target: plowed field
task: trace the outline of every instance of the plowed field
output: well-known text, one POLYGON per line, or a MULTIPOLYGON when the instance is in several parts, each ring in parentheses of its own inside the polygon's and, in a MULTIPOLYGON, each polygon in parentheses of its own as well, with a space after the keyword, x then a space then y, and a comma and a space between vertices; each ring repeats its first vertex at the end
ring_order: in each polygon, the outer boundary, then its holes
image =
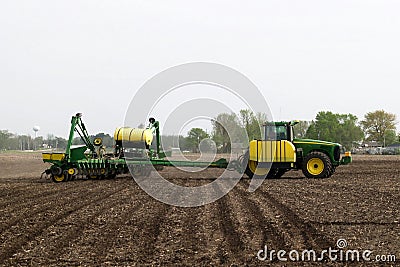
MULTIPOLYGON (((267 265, 271 264, 282 265, 305 266, 321 264, 310 262, 279 262, 276 258, 272 261, 259 261, 256 253, 266 245, 269 249, 288 251, 310 249, 321 251, 330 247, 336 248, 337 239, 346 239, 347 249, 372 250, 371 259, 375 259, 375 255, 394 255, 400 261, 400 156, 354 156, 354 161, 351 165, 339 167, 333 177, 326 179, 304 179, 301 172, 289 172, 280 179, 265 180, 262 186, 252 193, 247 191, 249 179, 242 179, 231 192, 216 202, 197 208, 180 208, 161 203, 149 196, 128 176, 120 176, 113 180, 86 181, 82 180, 55 184, 48 180, 40 179, 40 174, 48 166, 42 163, 38 154, 0 154, 0 265, 11 266, 19 265, 38 266, 78 266, 187 265, 267 265)), ((173 168, 165 168, 162 172, 170 181, 187 186, 197 186, 210 182, 219 175, 220 170, 211 169, 196 175, 188 175, 173 168)), ((353 265, 349 262, 335 262, 328 260, 323 265, 353 265)))

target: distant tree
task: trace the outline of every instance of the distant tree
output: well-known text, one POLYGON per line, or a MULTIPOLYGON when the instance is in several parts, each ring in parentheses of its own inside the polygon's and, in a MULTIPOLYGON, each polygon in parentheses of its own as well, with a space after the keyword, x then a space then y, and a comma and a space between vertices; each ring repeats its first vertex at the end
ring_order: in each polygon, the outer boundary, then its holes
POLYGON ((36 150, 41 149, 43 146, 44 140, 42 136, 39 136, 33 139, 33 148, 36 150))
POLYGON ((385 146, 386 146, 396 143, 398 138, 397 139, 396 132, 395 130, 388 130, 385 134, 384 139, 382 145, 385 146))
MULTIPOLYGON (((13 150, 18 150, 20 149, 19 136, 17 135, 12 134, 12 135, 8 140, 8 149, 13 150)), ((31 140, 31 137, 30 136, 26 136, 27 139, 30 140, 31 140)))
POLYGON ((364 136, 364 134, 361 127, 360 127, 358 123, 358 119, 355 115, 349 114, 338 114, 339 126, 337 133, 339 142, 349 149, 353 148, 353 146, 363 140, 364 136))
POLYGON ((310 127, 311 123, 310 121, 300 121, 299 123, 294 126, 294 137, 297 138, 305 138, 307 133, 308 128, 310 127))
POLYGON ((265 123, 267 119, 265 114, 260 112, 255 114, 250 110, 246 109, 244 110, 240 110, 239 115, 241 125, 246 131, 249 140, 260 139, 262 135, 261 130, 261 125, 265 123))
POLYGON ((306 136, 307 138, 318 139, 329 141, 334 141, 335 137, 334 131, 338 124, 337 116, 331 112, 330 111, 326 112, 324 111, 320 111, 316 116, 316 117, 315 121, 312 121, 307 131, 306 136))
POLYGON ((55 146, 52 147, 55 148, 56 148, 61 150, 66 148, 67 144, 67 140, 61 137, 55 137, 55 146))
POLYGON ((67 142, 67 140, 61 137, 56 137, 52 134, 48 134, 46 138, 43 140, 42 141, 42 145, 45 144, 50 148, 62 150, 63 149, 65 149, 67 142))
POLYGON ((203 139, 208 138, 209 138, 209 136, 203 129, 199 128, 192 128, 188 133, 188 135, 186 139, 186 144, 187 142, 188 146, 192 151, 193 152, 199 152, 199 149, 200 143, 203 139))
POLYGON ((44 141, 48 146, 52 147, 53 141, 55 138, 56 137, 52 134, 47 134, 47 136, 45 140, 44 141))
POLYGON ((231 150, 231 143, 243 143, 246 139, 246 134, 245 130, 242 126, 237 115, 233 113, 230 114, 226 113, 220 113, 212 122, 213 128, 212 139, 215 143, 217 147, 218 152, 225 153, 229 153, 231 150))
POLYGON ((57 148, 65 149, 67 142, 66 140, 60 137, 54 137, 54 135, 49 134, 45 140, 42 136, 40 136, 34 139, 29 135, 18 135, 10 133, 7 131, 0 131, 0 149, 13 150, 26 150, 39 149, 43 147, 43 143, 53 148, 59 147, 57 148))
POLYGON ((247 132, 251 131, 251 127, 253 122, 255 119, 254 113, 250 110, 246 109, 247 110, 240 110, 240 112, 239 113, 242 126, 246 129, 247 132))
POLYGON ((12 135, 11 133, 10 133, 6 130, 0 130, 0 149, 8 149, 8 144, 9 140, 12 135))
POLYGON ((160 139, 161 143, 161 146, 162 150, 168 150, 173 147, 178 147, 178 136, 170 135, 161 135, 160 139))
POLYGON ((18 135, 20 136, 15 136, 15 138, 11 138, 15 140, 16 140, 17 146, 18 147, 14 148, 14 145, 10 146, 9 150, 10 149, 14 149, 27 150, 33 149, 33 145, 31 136, 27 135, 18 135))
POLYGON ((364 119, 361 124, 367 136, 367 140, 377 141, 384 145, 389 143, 395 141, 395 137, 393 138, 393 131, 395 136, 396 124, 396 114, 388 113, 383 110, 378 110, 376 111, 367 113, 364 117, 364 119))
POLYGON ((181 134, 178 138, 178 142, 180 150, 182 151, 186 151, 190 150, 190 149, 189 145, 187 141, 187 137, 181 136, 181 134))
POLYGON ((84 145, 84 143, 81 138, 80 136, 76 136, 72 141, 72 145, 84 145))
POLYGON ((335 114, 329 111, 328 112, 322 111, 317 114, 315 121, 312 121, 306 133, 306 138, 325 140, 325 141, 338 142, 345 146, 345 147, 349 149, 353 147, 354 143, 362 140, 364 136, 362 129, 357 124, 357 116, 350 114, 335 114))
POLYGON ((163 150, 168 150, 171 148, 178 148, 183 151, 184 150, 190 150, 190 149, 187 143, 188 143, 185 136, 184 138, 182 135, 161 135, 161 146, 163 150))

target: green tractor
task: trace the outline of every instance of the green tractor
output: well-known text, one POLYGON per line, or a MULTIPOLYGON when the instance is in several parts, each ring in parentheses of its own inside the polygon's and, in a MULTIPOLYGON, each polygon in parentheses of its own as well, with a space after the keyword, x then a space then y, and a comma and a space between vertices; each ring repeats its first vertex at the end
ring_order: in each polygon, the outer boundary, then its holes
POLYGON ((351 163, 352 159, 350 152, 345 152, 345 155, 341 157, 341 145, 337 143, 308 139, 295 139, 293 128, 299 121, 291 121, 289 122, 270 122, 263 125, 263 136, 262 140, 251 140, 249 146, 249 150, 247 154, 248 162, 245 172, 250 178, 255 177, 279 178, 286 172, 290 170, 301 170, 306 177, 311 178, 327 178, 333 175, 337 166, 351 163))

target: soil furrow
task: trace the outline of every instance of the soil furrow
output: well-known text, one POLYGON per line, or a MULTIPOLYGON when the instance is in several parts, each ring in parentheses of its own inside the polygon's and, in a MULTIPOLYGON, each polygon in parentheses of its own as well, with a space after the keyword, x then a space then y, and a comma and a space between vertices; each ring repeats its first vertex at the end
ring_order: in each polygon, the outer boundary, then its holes
MULTIPOLYGON (((283 216, 283 218, 279 218, 285 222, 283 223, 293 231, 298 232, 302 238, 304 243, 305 248, 309 248, 322 250, 335 246, 335 243, 318 230, 310 223, 300 217, 287 206, 280 202, 269 193, 259 188, 253 194, 258 197, 256 198, 266 205, 271 205, 275 207, 283 216), (266 201, 261 201, 263 199, 266 201)), ((244 184, 248 185, 247 183, 244 184)))
POLYGON ((115 266, 118 263, 124 265, 128 265, 135 261, 135 253, 132 247, 139 235, 135 232, 136 226, 132 229, 128 227, 132 218, 146 211, 147 207, 141 204, 133 205, 131 199, 130 191, 128 194, 121 197, 113 203, 113 207, 107 210, 102 208, 103 212, 91 220, 90 224, 85 227, 81 233, 62 253, 57 260, 64 263, 66 266, 77 265, 115 266))
MULTIPOLYGON (((15 215, 0 224, 0 233, 23 221, 24 219, 32 217, 40 213, 44 213, 49 210, 51 210, 56 206, 60 205, 59 199, 62 198, 67 201, 64 203, 72 203, 78 201, 86 196, 79 193, 79 188, 74 187, 70 187, 62 191, 55 192, 55 193, 40 199, 39 203, 33 203, 28 201, 24 201, 21 205, 12 206, 12 210, 8 211, 2 210, 3 214, 9 213, 15 215), (73 192, 75 196, 70 199, 69 193, 73 192), (35 209, 36 205, 40 208, 35 209), (13 213, 17 210, 17 214, 13 213)), ((89 192, 87 193, 91 194, 94 192, 89 192)))
MULTIPOLYGON (((52 242, 48 241, 46 243, 47 247, 59 248, 60 249, 46 250, 50 252, 46 256, 46 261, 56 261, 61 255, 65 253, 65 249, 79 237, 80 237, 86 228, 90 228, 94 221, 101 215, 115 208, 119 205, 128 203, 127 202, 129 194, 123 198, 121 197, 128 189, 124 188, 122 191, 118 191, 110 195, 106 198, 102 198, 92 203, 83 210, 80 214, 76 214, 76 219, 69 217, 73 221, 68 223, 67 230, 65 225, 59 230, 63 235, 52 242)), ((118 222, 112 221, 109 225, 116 226, 123 222, 122 217, 118 217, 118 222)), ((109 243, 113 240, 112 236, 107 231, 105 240, 109 243)), ((100 252, 106 252, 109 247, 104 244, 102 244, 100 252)), ((104 256, 107 254, 101 253, 98 254, 104 256)), ((116 231, 113 235, 117 235, 116 231)))
POLYGON ((96 256, 96 263, 102 264, 108 262, 108 258, 116 243, 119 242, 122 236, 120 230, 127 221, 139 211, 143 207, 140 205, 132 205, 131 201, 129 201, 130 197, 126 196, 120 198, 118 202, 115 203, 113 214, 110 214, 107 218, 108 222, 106 227, 101 232, 101 240, 98 244, 98 247, 95 252, 96 256))
MULTIPOLYGON (((55 187, 47 191, 41 191, 36 194, 32 193, 33 190, 27 186, 25 190, 18 193, 10 195, 7 199, 7 201, 2 202, 0 205, 0 213, 9 206, 11 206, 13 210, 20 210, 28 206, 30 206, 34 203, 41 202, 45 203, 53 196, 60 193, 60 188, 56 185, 53 186, 55 187), (15 205, 15 203, 19 203, 19 205, 15 205)), ((66 193, 70 191, 77 190, 73 187, 63 188, 63 193, 66 193)))
POLYGON ((221 228, 223 234, 224 242, 223 247, 220 247, 219 255, 222 263, 224 263, 228 260, 234 262, 240 261, 239 262, 243 261, 243 254, 244 244, 241 238, 241 236, 237 229, 237 225, 235 215, 232 210, 228 203, 229 196, 225 195, 224 197, 220 199, 216 202, 220 228, 221 228))
POLYGON ((135 221, 133 226, 135 231, 131 234, 139 239, 135 240, 137 239, 132 240, 132 247, 134 247, 134 253, 132 250, 134 257, 132 260, 139 264, 150 264, 153 259, 160 260, 157 257, 158 251, 155 249, 157 244, 158 238, 162 230, 162 228, 166 220, 168 220, 167 215, 169 210, 171 210, 171 206, 159 202, 155 200, 151 200, 148 216, 140 218, 144 220, 135 221))
MULTIPOLYGON (((184 210, 183 219, 183 229, 181 237, 181 240, 185 242, 186 248, 189 255, 193 256, 192 258, 196 259, 199 253, 202 252, 204 253, 206 248, 207 248, 206 237, 204 233, 204 229, 205 207, 201 206, 200 207, 180 208, 184 210)), ((199 180, 191 181, 191 187, 200 186, 204 183, 199 180)))
POLYGON ((251 227, 257 228, 261 233, 262 239, 259 244, 258 248, 262 249, 267 244, 273 247, 284 249, 288 249, 284 236, 277 226, 276 226, 269 220, 264 216, 262 211, 257 203, 249 198, 249 194, 253 194, 238 186, 232 192, 238 195, 238 199, 240 199, 240 203, 243 209, 247 211, 253 220, 250 220, 252 223, 251 227))
POLYGON ((0 197, 1 199, 5 199, 11 196, 12 197, 18 194, 25 193, 27 189, 32 185, 30 184, 26 184, 20 185, 20 183, 16 183, 16 186, 10 186, 11 183, 3 180, 2 178, 2 185, 0 188, 0 193, 1 191, 0 197), (7 187, 6 187, 3 185, 7 185, 7 187))
MULTIPOLYGON (((19 250, 27 243, 32 240, 37 236, 43 233, 43 231, 58 221, 59 221, 73 213, 78 211, 83 208, 89 205, 94 201, 98 201, 102 199, 105 199, 114 194, 122 190, 125 187, 121 187, 116 189, 109 193, 101 194, 101 196, 97 198, 85 198, 82 203, 78 203, 74 205, 62 210, 55 215, 49 218, 42 222, 41 221, 39 225, 35 225, 29 229, 26 229, 23 235, 18 236, 18 238, 13 238, 11 244, 4 244, 1 252, 0 253, 0 264, 8 259, 19 250)), ((91 192, 88 196, 96 195, 100 192, 94 191, 96 192, 91 192)), ((12 263, 12 259, 10 259, 10 263, 12 263)), ((101 192, 101 188, 99 188, 101 192)))
MULTIPOLYGON (((158 238, 155 244, 155 249, 156 253, 152 255, 152 262, 158 262, 162 264, 164 262, 182 265, 183 263, 198 257, 199 252, 204 252, 207 246, 202 226, 203 221, 204 207, 172 207, 166 215, 166 219, 162 225, 158 238), (177 247, 171 251, 170 247, 177 247)), ((200 180, 185 180, 183 186, 194 187, 200 184, 200 180)))

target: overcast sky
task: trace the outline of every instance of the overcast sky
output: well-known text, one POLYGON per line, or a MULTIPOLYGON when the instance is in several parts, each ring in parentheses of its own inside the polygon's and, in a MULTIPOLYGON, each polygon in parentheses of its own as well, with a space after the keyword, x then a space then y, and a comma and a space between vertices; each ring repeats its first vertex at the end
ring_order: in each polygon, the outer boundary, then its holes
POLYGON ((250 78, 259 88, 266 98, 275 119, 294 119, 309 120, 314 119, 317 111, 328 110, 338 113, 353 113, 361 119, 366 112, 382 109, 396 114, 400 120, 400 1, 348 1, 281 1, 152 1, 82 1, 21 1, 1 0, 0 5, 0 64, 1 112, 0 129, 6 129, 19 134, 33 134, 32 125, 41 126, 40 134, 45 136, 49 133, 65 137, 68 133, 70 117, 77 112, 82 112, 89 131, 95 133, 101 131, 111 133, 123 123, 126 110, 133 96, 146 80, 167 68, 183 63, 200 61, 219 63, 235 69, 250 78))

